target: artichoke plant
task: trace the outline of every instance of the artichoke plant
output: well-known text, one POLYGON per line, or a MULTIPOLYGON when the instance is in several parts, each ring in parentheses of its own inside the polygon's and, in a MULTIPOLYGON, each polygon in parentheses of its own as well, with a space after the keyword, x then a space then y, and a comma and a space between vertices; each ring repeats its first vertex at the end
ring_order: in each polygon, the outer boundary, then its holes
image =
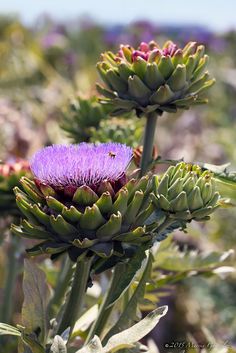
POLYGON ((7 214, 14 215, 18 215, 19 213, 18 209, 15 202, 15 198, 13 190, 14 186, 20 186, 20 178, 25 175, 29 173, 29 165, 27 161, 23 160, 17 160, 19 161, 4 163, 0 164, 0 215, 2 216, 7 214))
POLYGON ((215 182, 212 173, 207 170, 203 172, 199 166, 187 164, 183 162, 169 168, 159 181, 158 176, 154 176, 153 183, 153 189, 152 198, 153 202, 157 208, 163 210, 168 216, 170 218, 178 220, 189 221, 194 220, 201 221, 209 219, 209 215, 213 213, 218 206, 218 202, 220 198, 219 194, 216 190, 215 182))
POLYGON ((44 148, 35 154, 31 161, 31 169, 35 179, 22 178, 21 182, 24 192, 16 186, 15 191, 17 205, 27 219, 22 220, 21 225, 12 227, 13 233, 27 238, 41 240, 38 244, 27 251, 32 256, 44 253, 51 254, 53 259, 63 252, 68 252, 72 262, 95 255, 94 268, 106 268, 124 259, 132 256, 141 244, 150 242, 151 234, 144 223, 153 211, 153 204, 147 202, 150 191, 151 182, 148 175, 140 179, 134 179, 128 180, 126 170, 132 157, 132 149, 124 145, 111 143, 97 145, 83 143, 78 145, 56 145, 44 148))
POLYGON ((98 101, 96 97, 92 97, 88 99, 83 98, 79 96, 71 101, 69 105, 65 110, 63 114, 63 120, 61 126, 62 128, 73 141, 75 143, 84 142, 89 142, 92 135, 94 131, 98 129, 100 121, 108 118, 109 107, 105 107, 101 105, 98 101))
POLYGON ((177 45, 170 41, 166 42, 162 48, 153 41, 148 44, 143 41, 137 50, 128 45, 121 45, 120 49, 117 54, 110 52, 106 52, 101 56, 101 60, 97 65, 98 71, 106 87, 97 85, 98 92, 106 98, 100 100, 105 104, 113 103, 113 115, 117 115, 125 113, 135 109, 138 116, 155 112, 159 116, 164 112, 175 112, 180 108, 187 109, 192 105, 206 103, 207 101, 204 96, 205 91, 214 84, 214 79, 209 79, 209 74, 206 70, 208 62, 208 56, 204 54, 205 50, 204 45, 199 45, 195 42, 190 42, 182 49, 178 48, 177 45))

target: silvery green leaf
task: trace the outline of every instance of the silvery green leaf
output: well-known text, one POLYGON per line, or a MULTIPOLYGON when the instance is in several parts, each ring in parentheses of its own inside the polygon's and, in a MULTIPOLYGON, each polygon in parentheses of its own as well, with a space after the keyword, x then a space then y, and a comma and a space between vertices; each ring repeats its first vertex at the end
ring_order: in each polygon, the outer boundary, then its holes
POLYGON ((38 332, 38 338, 40 343, 44 344, 47 334, 49 324, 47 314, 47 308, 49 300, 49 290, 46 281, 46 277, 43 271, 40 269, 29 260, 25 260, 24 267, 24 276, 23 283, 24 301, 22 311, 22 321, 23 325, 27 328, 28 333, 38 332))
POLYGON ((114 326, 113 326, 104 339, 104 342, 107 342, 109 338, 119 331, 123 330, 128 327, 130 322, 134 321, 136 319, 136 315, 138 304, 144 297, 146 285, 147 281, 150 279, 151 271, 152 267, 153 257, 151 253, 149 253, 149 256, 145 267, 141 277, 139 281, 138 285, 124 309, 121 315, 114 326))
POLYGON ((3 335, 22 336, 21 335, 21 334, 20 330, 15 327, 4 323, 0 323, 0 336, 3 335))
POLYGON ((113 292, 111 297, 109 301, 109 306, 114 304, 121 296, 127 289, 133 280, 135 276, 137 271, 140 269, 142 262, 146 257, 145 250, 147 249, 147 245, 142 245, 144 246, 140 246, 139 250, 137 251, 135 256, 131 258, 127 265, 126 264, 125 277, 121 272, 121 277, 119 283, 119 284, 113 292))
POLYGON ((92 340, 84 347, 76 352, 77 353, 105 353, 105 350, 103 348, 100 340, 99 337, 95 336, 94 336, 92 340))
POLYGON ((66 345, 64 341, 61 336, 56 335, 58 336, 55 336, 51 347, 50 349, 50 353, 67 353, 67 350, 66 345))
POLYGON ((144 337, 150 332, 152 331, 159 321, 167 312, 168 308, 167 306, 163 306, 156 309, 150 313, 143 319, 139 322, 131 327, 111 337, 104 348, 104 353, 113 353, 123 348, 132 348, 134 344, 140 340, 144 337))
POLYGON ((82 332, 85 332, 88 328, 94 321, 97 317, 98 313, 98 306, 97 304, 93 306, 82 315, 76 323, 73 331, 72 336, 73 337, 79 336, 82 332))

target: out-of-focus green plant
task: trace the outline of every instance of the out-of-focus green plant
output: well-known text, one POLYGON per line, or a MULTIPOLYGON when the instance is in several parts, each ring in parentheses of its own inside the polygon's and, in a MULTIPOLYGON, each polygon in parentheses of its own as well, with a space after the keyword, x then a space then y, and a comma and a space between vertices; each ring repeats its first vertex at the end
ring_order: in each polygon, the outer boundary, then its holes
POLYGON ((18 160, 18 161, 0 164, 0 216, 8 215, 9 216, 19 215, 19 213, 15 203, 15 199, 13 190, 15 186, 20 186, 20 178, 26 175, 30 175, 29 166, 28 162, 24 160, 18 160))
POLYGON ((122 118, 113 118, 109 116, 111 108, 100 104, 96 96, 86 99, 79 96, 72 100, 69 105, 65 108, 62 121, 61 126, 68 136, 74 143, 85 142, 103 143, 108 142, 112 142, 124 143, 132 147, 137 147, 141 141, 143 126, 143 121, 137 121, 133 116, 129 115, 122 118))
POLYGON ((75 143, 84 142, 89 142, 95 130, 97 130, 101 121, 107 119, 110 109, 105 107, 100 104, 95 96, 91 97, 90 99, 86 99, 79 96, 72 100, 69 105, 65 110, 62 121, 61 126, 62 128, 75 143))
POLYGON ((141 142, 143 127, 143 120, 137 120, 133 118, 111 118, 109 119, 101 121, 97 129, 93 128, 91 130, 91 137, 90 141, 95 143, 102 142, 102 143, 114 141, 120 143, 125 143, 129 146, 135 148, 139 146, 141 142))

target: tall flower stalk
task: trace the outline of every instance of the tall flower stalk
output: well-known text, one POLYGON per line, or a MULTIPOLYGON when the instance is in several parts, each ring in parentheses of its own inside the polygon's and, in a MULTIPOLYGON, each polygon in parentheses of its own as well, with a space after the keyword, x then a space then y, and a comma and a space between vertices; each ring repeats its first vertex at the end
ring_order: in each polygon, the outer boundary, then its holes
POLYGON ((156 112, 152 113, 149 113, 146 119, 146 122, 144 135, 143 148, 141 162, 141 168, 140 175, 143 176, 147 172, 149 165, 152 161, 153 148, 155 135, 156 126, 157 118, 158 116, 156 112))
POLYGON ((72 334, 75 324, 82 312, 84 303, 84 299, 88 284, 92 259, 92 258, 81 261, 77 261, 76 268, 74 274, 70 292, 68 296, 62 316, 57 329, 57 333, 60 335, 68 328, 70 328, 70 335, 72 334))

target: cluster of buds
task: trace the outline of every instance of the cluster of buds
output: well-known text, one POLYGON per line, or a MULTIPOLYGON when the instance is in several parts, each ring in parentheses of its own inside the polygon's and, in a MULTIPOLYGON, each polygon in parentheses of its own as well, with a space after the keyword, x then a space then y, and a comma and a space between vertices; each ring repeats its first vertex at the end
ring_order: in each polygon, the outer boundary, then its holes
POLYGON ((121 45, 119 52, 115 54, 111 52, 105 52, 102 56, 102 60, 97 65, 99 73, 106 87, 97 85, 98 92, 102 94, 105 98, 100 101, 105 104, 112 104, 114 108, 112 114, 117 115, 125 113, 135 109, 138 116, 155 112, 160 115, 164 112, 176 112, 178 108, 187 109, 192 105, 206 103, 207 101, 204 96, 205 91, 215 83, 214 79, 209 79, 209 74, 206 70, 208 60, 208 56, 204 54, 205 50, 204 45, 199 45, 195 42, 189 42, 183 49, 179 49, 176 44, 169 41, 161 48, 158 44, 153 41, 148 44, 143 42, 137 50, 128 45, 121 45))
POLYGON ((0 215, 7 213, 8 214, 14 215, 19 213, 15 203, 15 199, 13 191, 13 188, 20 185, 20 178, 25 175, 29 173, 29 163, 24 160, 17 160, 12 162, 8 162, 0 164, 0 215))
POLYGON ((44 148, 35 154, 31 161, 31 169, 35 180, 24 178, 21 180, 23 191, 15 187, 16 201, 19 208, 27 219, 22 220, 21 225, 12 227, 13 233, 28 238, 41 240, 42 241, 27 252, 32 256, 44 253, 51 254, 53 259, 63 252, 68 252, 71 259, 75 261, 86 256, 95 256, 94 267, 98 271, 102 268, 106 268, 133 255, 141 244, 150 242, 151 235, 143 224, 153 211, 153 205, 147 202, 150 192, 151 181, 149 175, 137 180, 127 180, 126 170, 132 157, 132 149, 124 145, 111 143, 96 145, 84 143, 70 146, 58 145, 44 148))
POLYGON ((165 174, 161 177, 160 182, 158 176, 154 176, 152 199, 156 207, 168 214, 168 217, 178 220, 189 221, 194 220, 201 221, 209 219, 209 215, 213 213, 218 206, 218 203, 220 196, 216 189, 215 182, 212 173, 208 171, 202 171, 200 167, 196 165, 192 165, 184 163, 179 163, 178 165, 169 167, 165 174))

